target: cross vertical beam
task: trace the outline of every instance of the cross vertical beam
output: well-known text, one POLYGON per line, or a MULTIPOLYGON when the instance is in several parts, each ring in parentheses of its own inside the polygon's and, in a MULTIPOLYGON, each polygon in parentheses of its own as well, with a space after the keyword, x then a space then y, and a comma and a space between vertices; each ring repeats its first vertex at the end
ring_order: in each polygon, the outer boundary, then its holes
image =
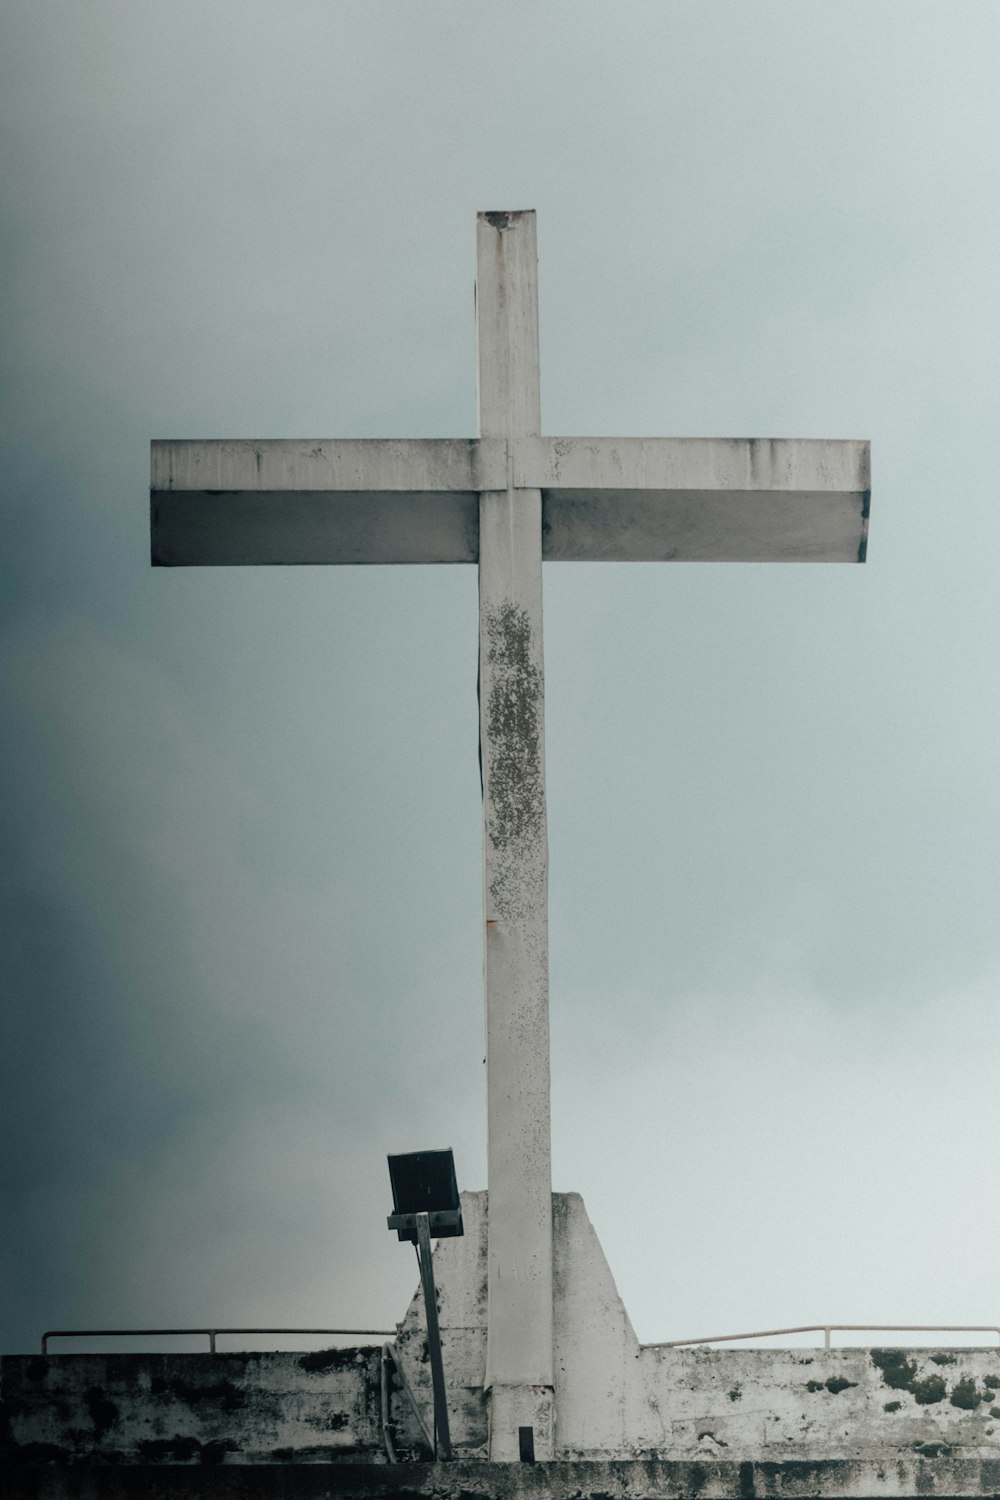
POLYGON ((514 487, 514 445, 540 432, 536 236, 534 212, 482 214, 477 217, 477 291, 478 421, 480 438, 504 439, 508 456, 506 489, 480 492, 480 736, 483 784, 489 1206, 487 1386, 490 1405, 490 1458, 515 1461, 519 1456, 519 1428, 532 1427, 537 1458, 553 1456, 553 1333, 547 885, 548 867, 544 766, 541 490, 514 487))

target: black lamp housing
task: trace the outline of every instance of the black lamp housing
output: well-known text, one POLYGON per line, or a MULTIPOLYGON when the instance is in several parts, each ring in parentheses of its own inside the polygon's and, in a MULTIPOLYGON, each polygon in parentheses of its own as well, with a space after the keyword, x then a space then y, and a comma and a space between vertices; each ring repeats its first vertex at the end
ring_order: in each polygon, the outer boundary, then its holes
POLYGON ((451 1148, 387 1156, 395 1212, 387 1220, 388 1227, 397 1231, 399 1240, 417 1241, 416 1214, 427 1213, 430 1234, 436 1238, 462 1236, 464 1232, 453 1154, 451 1148))

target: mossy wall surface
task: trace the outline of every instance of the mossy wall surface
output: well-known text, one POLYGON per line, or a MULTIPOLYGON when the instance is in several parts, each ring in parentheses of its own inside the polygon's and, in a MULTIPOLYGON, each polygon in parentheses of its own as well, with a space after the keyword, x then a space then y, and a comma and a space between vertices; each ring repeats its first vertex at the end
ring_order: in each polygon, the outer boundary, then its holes
MULTIPOLYGON (((1000 1460, 1000 1353, 988 1350, 702 1350, 638 1350, 625 1389, 601 1383, 601 1369, 593 1369, 594 1384, 619 1424, 619 1437, 609 1440, 607 1420, 599 1430, 604 1451, 576 1447, 587 1416, 571 1406, 572 1386, 560 1413, 559 1458, 598 1461, 609 1458, 702 1463, 935 1459, 1000 1460)), ((72 1355, 5 1357, 0 1363, 0 1440, 5 1461, 46 1465, 84 1463, 194 1466, 388 1462, 382 1426, 379 1348, 301 1353, 222 1355, 72 1355)), ((460 1457, 485 1459, 485 1407, 481 1388, 449 1384, 449 1404, 460 1457)), ((428 1459, 429 1452, 400 1385, 390 1377, 387 1415, 396 1450, 403 1459, 428 1459)), ((431 1415, 429 1389, 417 1381, 412 1392, 429 1428, 431 1415)), ((416 1364, 420 1353, 415 1337, 408 1347, 416 1364)))
POLYGON ((280 1464, 294 1461, 327 1463, 362 1458, 369 1460, 382 1446, 379 1400, 380 1350, 376 1348, 296 1353, 240 1354, 7 1356, 0 1359, 0 1452, 7 1463, 58 1464, 86 1463, 156 1465, 280 1464))

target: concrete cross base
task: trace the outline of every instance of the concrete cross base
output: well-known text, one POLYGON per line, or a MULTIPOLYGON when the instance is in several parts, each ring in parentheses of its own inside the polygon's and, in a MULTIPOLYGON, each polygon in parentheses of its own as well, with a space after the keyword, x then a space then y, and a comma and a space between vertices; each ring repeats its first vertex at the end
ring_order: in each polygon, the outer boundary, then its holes
POLYGON ((489 1457, 492 1462, 547 1461, 554 1457, 554 1392, 551 1386, 516 1386, 496 1385, 487 1394, 487 1405, 489 1428, 489 1457))
MULTIPOLYGON (((547 1427, 531 1406, 533 1393, 552 1399, 546 1386, 487 1379, 488 1293, 488 1194, 462 1193, 465 1237, 440 1240, 434 1255, 451 1429, 456 1459, 519 1463, 519 1427, 534 1427, 534 1459, 601 1461, 653 1458, 697 1465, 782 1464, 876 1459, 891 1466, 920 1459, 937 1475, 942 1459, 988 1459, 1000 1467, 1000 1349, 971 1349, 663 1347, 639 1344, 581 1197, 559 1192, 552 1197, 554 1382, 556 1412, 551 1450, 543 1446, 547 1427), (493 1423, 484 1389, 492 1391, 493 1423)), ((395 1341, 399 1364, 426 1426, 432 1406, 422 1297, 414 1296, 395 1341)), ((401 1457, 426 1453, 401 1385, 391 1413, 401 1457)))

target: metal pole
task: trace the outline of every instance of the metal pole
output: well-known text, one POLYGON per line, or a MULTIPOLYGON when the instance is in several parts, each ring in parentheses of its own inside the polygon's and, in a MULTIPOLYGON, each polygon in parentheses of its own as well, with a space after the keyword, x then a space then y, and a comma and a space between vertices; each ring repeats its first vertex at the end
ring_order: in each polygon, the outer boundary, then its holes
POLYGON ((428 1213, 417 1213, 416 1218, 419 1263, 425 1303, 428 1338, 428 1350, 431 1367, 434 1403, 435 1457, 438 1457, 438 1441, 440 1444, 440 1456, 445 1460, 450 1460, 452 1456, 440 1335, 437 1313, 436 1291, 433 1273, 428 1213))

